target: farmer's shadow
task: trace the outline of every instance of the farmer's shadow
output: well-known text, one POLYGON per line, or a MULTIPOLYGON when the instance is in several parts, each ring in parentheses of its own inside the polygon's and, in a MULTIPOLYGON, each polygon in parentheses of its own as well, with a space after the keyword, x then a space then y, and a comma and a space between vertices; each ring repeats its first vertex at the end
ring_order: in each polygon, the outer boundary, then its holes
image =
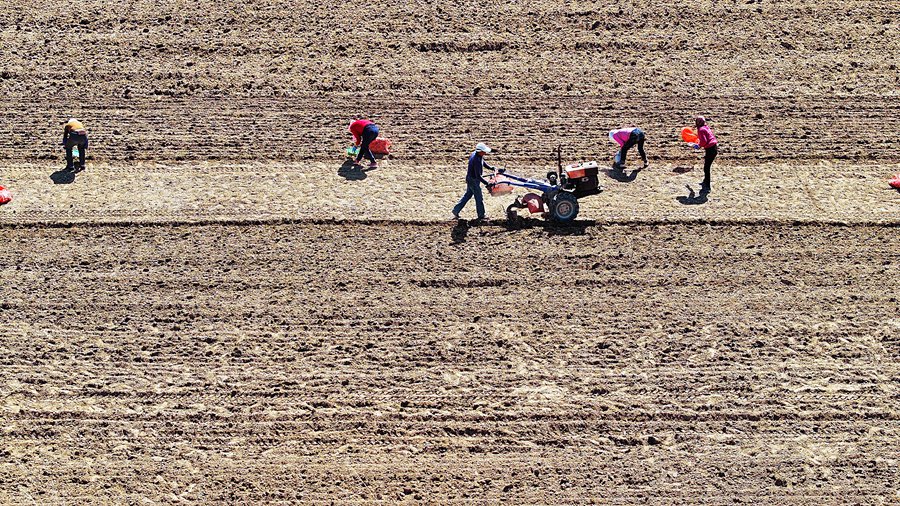
POLYGON ((689 185, 685 185, 689 193, 687 196, 680 196, 676 197, 676 200, 683 205, 700 205, 704 204, 708 201, 709 189, 701 187, 700 192, 695 194, 694 189, 689 185))
POLYGON ((377 169, 377 167, 364 169, 359 165, 355 165, 352 160, 347 160, 346 162, 342 163, 337 174, 348 181, 361 181, 367 177, 366 172, 377 169))
POLYGON ((367 175, 360 165, 356 165, 353 161, 348 159, 339 167, 337 174, 349 181, 360 181, 366 179, 367 175))
POLYGON ((50 177, 54 184, 70 184, 74 182, 76 177, 75 172, 70 170, 64 169, 63 170, 59 170, 51 174, 50 177))
POLYGON ((543 222, 541 225, 548 236, 581 236, 586 234, 587 228, 595 225, 596 223, 592 220, 576 220, 566 223, 557 223, 550 221, 543 222))
POLYGON ((469 225, 467 221, 460 219, 453 228, 451 232, 451 236, 452 244, 455 245, 460 244, 465 242, 469 229, 469 225))
POLYGON ((635 181, 641 169, 634 169, 628 174, 621 168, 611 168, 605 170, 606 175, 611 178, 619 182, 624 183, 629 183, 635 181))
POLYGON ((592 220, 576 220, 566 223, 559 223, 543 219, 536 219, 525 216, 520 216, 513 214, 508 217, 505 227, 506 232, 511 232, 532 229, 541 229, 549 236, 581 236, 586 234, 589 227, 596 226, 596 221, 592 220))

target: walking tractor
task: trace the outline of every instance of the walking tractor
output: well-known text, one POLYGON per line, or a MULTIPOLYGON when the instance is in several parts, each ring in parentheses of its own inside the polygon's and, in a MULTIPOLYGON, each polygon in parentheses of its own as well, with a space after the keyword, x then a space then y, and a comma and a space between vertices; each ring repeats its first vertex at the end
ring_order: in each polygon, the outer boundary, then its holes
POLYGON ((515 201, 507 207, 507 216, 510 221, 517 217, 517 209, 528 209, 531 214, 541 213, 544 217, 559 222, 568 222, 575 219, 579 211, 578 199, 584 197, 601 193, 603 189, 599 183, 597 161, 561 166, 561 146, 557 151, 557 172, 548 172, 546 180, 518 176, 510 173, 504 169, 498 169, 489 180, 492 185, 489 192, 493 196, 512 194, 514 187, 518 187, 534 190, 541 193, 530 192, 521 197, 517 197, 515 201))

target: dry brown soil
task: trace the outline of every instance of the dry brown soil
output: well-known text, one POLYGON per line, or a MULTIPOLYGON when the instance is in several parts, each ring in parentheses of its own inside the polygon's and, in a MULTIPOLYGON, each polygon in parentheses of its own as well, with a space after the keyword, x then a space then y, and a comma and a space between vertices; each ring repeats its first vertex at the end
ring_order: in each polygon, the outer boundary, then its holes
POLYGON ((897 229, 885 227, 667 225, 507 229, 444 225, 300 224, 275 226, 27 227, 1 230, 2 316, 2 497, 8 503, 185 501, 427 501, 604 502, 808 503, 897 501, 899 423, 897 410, 900 339, 897 229))
POLYGON ((0 15, 0 182, 15 194, 0 219, 0 504, 434 503, 885 504, 900 502, 900 367, 900 193, 886 187, 886 178, 900 171, 900 0, 713 0, 633 2, 505 2, 335 1, 30 0, 5 4, 0 15), (605 193, 582 200, 581 222, 562 227, 534 220, 512 228, 499 221, 510 198, 488 199, 488 225, 446 222, 460 191, 466 153, 480 140, 497 147, 494 162, 530 176, 556 166, 552 148, 563 144, 565 161, 610 160, 614 152, 605 132, 624 124, 645 128, 652 169, 604 179, 605 193), (341 166, 347 120, 370 116, 395 143, 395 157, 369 173, 341 166), (677 137, 697 113, 709 117, 722 145, 708 200, 694 201, 701 162, 677 137), (74 115, 91 131, 88 169, 73 181, 61 174, 60 123, 74 115))
POLYGON ((485 139, 519 164, 544 157, 560 142, 577 158, 605 156, 610 147, 604 132, 623 124, 637 124, 647 130, 650 151, 656 160, 680 160, 686 152, 676 133, 698 113, 708 115, 722 142, 721 164, 765 160, 898 160, 900 121, 900 3, 896 0, 743 0, 655 1, 651 4, 604 2, 440 2, 382 1, 368 11, 346 0, 302 1, 136 1, 113 4, 103 0, 82 0, 77 13, 62 0, 35 0, 7 5, 0 26, 0 123, 6 132, 0 139, 1 159, 60 159, 54 147, 61 119, 77 115, 90 129, 95 160, 318 160, 333 157, 346 142, 345 126, 350 115, 369 115, 378 121, 408 161, 458 160, 474 143, 485 139))

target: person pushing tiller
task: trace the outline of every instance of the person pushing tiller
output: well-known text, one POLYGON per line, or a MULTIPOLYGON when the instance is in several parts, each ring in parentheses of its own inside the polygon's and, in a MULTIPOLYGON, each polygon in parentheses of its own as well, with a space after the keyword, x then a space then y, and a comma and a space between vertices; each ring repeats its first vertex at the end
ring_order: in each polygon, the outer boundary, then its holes
POLYGON ((370 160, 370 168, 377 168, 377 162, 370 148, 370 144, 378 137, 379 132, 379 128, 374 122, 363 119, 351 121, 348 130, 353 136, 355 145, 360 147, 359 152, 356 157, 355 164, 359 165, 363 155, 370 160))
POLYGON ((496 170, 484 160, 484 156, 492 151, 485 143, 477 143, 475 151, 469 156, 466 178, 466 191, 463 196, 457 204, 452 210, 453 218, 457 220, 460 218, 459 214, 471 198, 475 198, 477 216, 479 221, 485 219, 485 211, 482 192, 480 186, 483 184, 490 189, 492 185, 483 176, 483 169, 496 170))
POLYGON ((64 125, 64 131, 62 143, 66 150, 66 159, 67 165, 66 170, 77 172, 84 170, 86 152, 88 145, 87 131, 82 123, 73 118, 68 120, 64 125), (73 148, 77 147, 79 160, 77 166, 73 162, 73 148))
POLYGON ((643 165, 642 169, 646 169, 649 165, 647 156, 644 149, 644 144, 646 136, 643 130, 639 128, 634 127, 630 128, 623 128, 609 132, 609 138, 620 146, 620 150, 616 153, 613 165, 613 169, 618 170, 624 168, 627 152, 631 148, 637 144, 639 154, 643 161, 643 165))

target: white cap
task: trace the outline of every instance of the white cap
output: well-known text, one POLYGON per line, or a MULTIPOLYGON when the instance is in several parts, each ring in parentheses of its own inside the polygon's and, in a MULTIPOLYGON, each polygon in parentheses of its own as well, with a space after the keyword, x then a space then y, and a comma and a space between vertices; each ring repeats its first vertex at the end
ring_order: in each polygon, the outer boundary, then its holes
POLYGON ((614 136, 614 135, 616 132, 616 130, 611 130, 609 133, 609 138, 611 141, 615 141, 614 136))
POLYGON ((489 153, 493 150, 489 147, 484 143, 478 143, 474 149, 478 152, 489 153))

